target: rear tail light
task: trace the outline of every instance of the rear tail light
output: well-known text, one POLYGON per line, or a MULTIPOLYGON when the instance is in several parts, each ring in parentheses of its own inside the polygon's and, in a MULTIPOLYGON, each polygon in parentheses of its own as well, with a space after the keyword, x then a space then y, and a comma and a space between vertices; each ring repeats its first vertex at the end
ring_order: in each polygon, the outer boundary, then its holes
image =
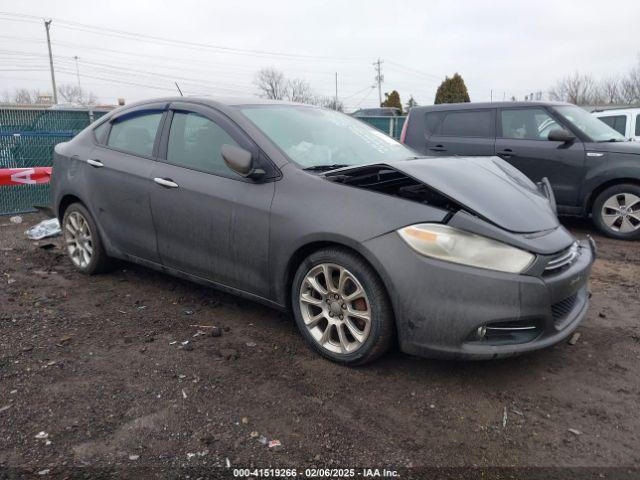
POLYGON ((409 121, 410 111, 409 113, 405 119, 402 130, 401 129, 400 141, 401 143, 405 143, 406 134, 409 121))

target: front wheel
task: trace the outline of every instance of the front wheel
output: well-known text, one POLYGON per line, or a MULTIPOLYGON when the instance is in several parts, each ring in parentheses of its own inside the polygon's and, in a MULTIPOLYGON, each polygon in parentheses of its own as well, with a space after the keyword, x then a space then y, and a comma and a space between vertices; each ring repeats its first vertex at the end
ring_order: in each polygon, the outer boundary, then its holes
POLYGON ((292 287, 292 308, 297 325, 304 338, 313 349, 325 357, 335 362, 350 365, 364 364, 373 360, 388 350, 393 337, 393 313, 383 284, 373 269, 363 259, 347 250, 336 248, 329 248, 315 252, 302 262, 295 275, 292 287))
POLYGON ((592 212, 593 220, 598 229, 608 236, 619 239, 632 240, 640 238, 640 187, 632 184, 619 184, 608 188, 599 194, 594 202, 592 212))

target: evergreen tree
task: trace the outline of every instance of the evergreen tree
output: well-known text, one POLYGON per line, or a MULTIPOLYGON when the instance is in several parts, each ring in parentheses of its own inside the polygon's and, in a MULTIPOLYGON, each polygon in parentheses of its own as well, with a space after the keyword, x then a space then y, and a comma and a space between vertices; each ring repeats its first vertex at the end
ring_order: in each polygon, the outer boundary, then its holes
POLYGON ((458 73, 455 73, 451 78, 447 77, 438 88, 435 99, 435 104, 448 103, 457 103, 470 102, 470 98, 464 81, 458 73))
POLYGON ((410 97, 408 100, 405 105, 405 109, 407 112, 412 108, 419 105, 418 104, 417 101, 414 99, 412 95, 410 95, 410 97))
POLYGON ((380 107, 391 107, 399 109, 400 113, 402 113, 402 105, 399 94, 395 89, 390 93, 385 93, 386 99, 381 103, 380 107))

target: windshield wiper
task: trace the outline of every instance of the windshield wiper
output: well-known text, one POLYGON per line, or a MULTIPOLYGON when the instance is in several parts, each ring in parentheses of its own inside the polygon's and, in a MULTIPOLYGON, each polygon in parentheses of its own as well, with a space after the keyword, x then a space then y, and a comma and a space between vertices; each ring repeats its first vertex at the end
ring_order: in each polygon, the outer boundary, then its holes
POLYGON ((304 168, 303 170, 308 171, 314 171, 319 172, 332 170, 340 168, 347 167, 351 166, 352 165, 342 164, 333 164, 329 165, 317 165, 309 167, 304 168))
POLYGON ((610 138, 612 139, 605 140, 601 140, 596 143, 614 143, 619 141, 623 141, 624 140, 620 139, 610 138))

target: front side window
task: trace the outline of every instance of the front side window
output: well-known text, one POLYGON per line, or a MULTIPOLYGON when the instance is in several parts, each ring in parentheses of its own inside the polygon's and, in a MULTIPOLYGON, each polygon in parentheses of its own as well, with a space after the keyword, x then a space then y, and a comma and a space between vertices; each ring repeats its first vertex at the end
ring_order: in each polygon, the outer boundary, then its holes
POLYGON ((94 134, 96 139, 99 144, 105 144, 105 143, 107 139, 107 134, 109 131, 109 122, 105 122, 100 125, 94 129, 94 134))
POLYGON ((223 159, 221 151, 224 144, 238 146, 225 130, 209 119, 196 113, 188 112, 174 112, 169 135, 167 154, 167 161, 171 164, 208 173, 236 178, 238 174, 227 167, 223 159))
POLYGON ((502 138, 515 139, 540 140, 547 140, 550 131, 561 127, 556 122, 544 109, 538 108, 524 108, 522 109, 510 109, 501 111, 501 119, 502 138))
POLYGON ((468 111, 450 112, 446 114, 441 126, 441 134, 445 136, 491 138, 492 134, 493 115, 491 110, 483 111, 468 111))
POLYGON ((626 115, 617 115, 613 116, 603 116, 598 118, 606 124, 624 136, 626 133, 626 125, 627 119, 626 115))
POLYGON ((241 109, 242 113, 294 162, 304 168, 338 165, 352 166, 368 163, 387 162, 415 157, 415 153, 400 143, 376 129, 361 121, 335 111, 303 106, 269 105, 267 106, 246 106, 241 109))
POLYGON ((163 113, 158 111, 152 112, 133 112, 117 118, 112 124, 107 143, 108 146, 137 155, 144 156, 151 156, 153 152, 153 146, 160 121, 163 113))
POLYGON ((608 142, 625 141, 625 137, 615 130, 582 108, 572 105, 553 106, 553 110, 565 119, 569 123, 592 141, 595 142, 608 142))

